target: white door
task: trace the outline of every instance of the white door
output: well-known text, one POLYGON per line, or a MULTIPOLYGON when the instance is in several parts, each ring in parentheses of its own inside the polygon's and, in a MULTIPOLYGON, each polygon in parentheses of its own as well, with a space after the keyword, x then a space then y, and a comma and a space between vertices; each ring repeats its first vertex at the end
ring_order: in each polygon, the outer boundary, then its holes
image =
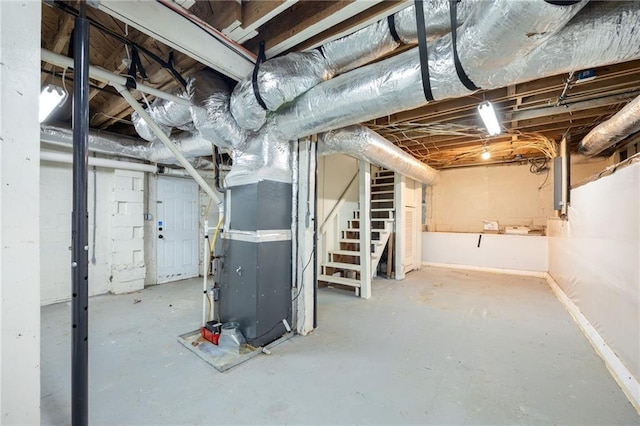
POLYGON ((156 220, 157 252, 157 283, 164 283, 198 276, 199 271, 198 224, 198 186, 193 180, 160 176, 157 182, 157 216, 156 220))

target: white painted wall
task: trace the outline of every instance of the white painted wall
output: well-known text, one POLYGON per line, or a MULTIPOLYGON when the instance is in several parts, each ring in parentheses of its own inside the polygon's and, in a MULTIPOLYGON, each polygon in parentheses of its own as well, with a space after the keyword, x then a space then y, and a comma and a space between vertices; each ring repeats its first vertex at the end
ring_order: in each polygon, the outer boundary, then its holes
MULTIPOLYGON (((71 244, 72 176, 72 166, 68 164, 42 162, 40 169, 40 242, 41 301, 43 305, 69 300, 71 292, 71 252, 69 248, 71 244)), ((110 289, 111 263, 111 234, 110 230, 111 204, 109 197, 112 191, 113 170, 98 168, 95 175, 97 187, 96 212, 96 227, 95 250, 92 230, 94 225, 94 174, 90 168, 88 186, 89 232, 89 259, 95 258, 96 262, 89 265, 89 295, 106 294, 110 289)))
POLYGON ((546 272, 548 268, 547 236, 497 234, 425 232, 422 235, 422 261, 427 264, 440 265, 470 266, 480 268, 512 270, 510 271, 546 272))
POLYGON ((41 2, 0 1, 0 332, 0 424, 40 424, 40 291, 38 218, 39 214, 39 147, 38 100, 40 89, 40 34, 41 2))
POLYGON ((483 228, 483 220, 497 220, 502 228, 506 226, 515 226, 544 227, 548 217, 554 217, 552 188, 553 175, 551 170, 545 182, 546 173, 541 175, 530 173, 528 165, 509 165, 505 166, 496 166, 461 168, 441 171, 441 177, 437 185, 433 186, 432 211, 426 213, 434 218, 429 231, 456 232, 480 232, 483 228))
MULTIPOLYGON (((88 185, 89 235, 89 258, 96 261, 89 264, 89 295, 109 293, 125 293, 143 289, 145 270, 143 241, 144 237, 143 217, 144 173, 111 169, 97 168, 95 175, 90 168, 88 185), (95 253, 93 236, 94 216, 94 181, 97 186, 95 207, 96 221, 95 253)), ((69 164, 42 162, 40 169, 40 283, 42 305, 68 300, 71 293, 71 253, 69 249, 71 242, 72 168, 69 164)))
POLYGON ((549 273, 619 357, 636 379, 640 378, 640 163, 636 163, 610 175, 584 185, 571 191, 571 202, 568 212, 568 221, 550 220, 548 229, 549 241, 549 273))

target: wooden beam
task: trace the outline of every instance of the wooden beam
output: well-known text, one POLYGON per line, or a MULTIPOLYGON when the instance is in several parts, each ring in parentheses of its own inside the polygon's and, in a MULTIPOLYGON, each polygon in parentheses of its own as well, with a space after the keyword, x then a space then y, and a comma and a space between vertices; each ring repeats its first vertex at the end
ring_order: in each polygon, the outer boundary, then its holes
MULTIPOLYGON (((63 13, 58 16, 57 31, 55 37, 51 40, 45 40, 43 44, 45 45, 47 49, 57 53, 62 53, 63 49, 68 45, 71 34, 74 27, 74 18, 69 14, 63 13)), ((44 73, 42 75, 41 81, 43 85, 49 84, 52 80, 52 76, 44 73)), ((51 71, 54 69, 54 65, 45 63, 42 68, 47 71, 51 71)))
POLYGON ((403 9, 413 4, 405 0, 385 0, 358 14, 312 37, 295 47, 296 51, 304 51, 312 49, 355 32, 403 9))
POLYGON ((116 0, 102 0, 99 4, 99 9, 141 31, 153 38, 181 52, 199 62, 219 72, 237 80, 244 78, 252 72, 255 60, 255 56, 230 40, 213 28, 209 27, 203 22, 196 24, 198 18, 185 12, 181 15, 174 11, 171 7, 181 8, 168 2, 127 2, 116 0))
POLYGON ((242 6, 242 16, 241 25, 225 33, 230 38, 240 43, 243 43, 258 35, 257 29, 278 15, 286 10, 299 0, 253 0, 248 2, 244 2, 242 6))
POLYGON ((590 109, 607 107, 618 104, 627 102, 639 95, 639 91, 633 91, 622 94, 618 94, 610 96, 606 96, 596 99, 578 102, 563 106, 551 106, 514 112, 510 120, 517 124, 518 120, 527 120, 546 117, 553 117, 561 114, 572 113, 590 109))
POLYGON ((242 5, 237 0, 217 0, 215 1, 197 2, 192 9, 193 13, 199 16, 203 16, 203 13, 198 13, 198 9, 210 9, 203 20, 215 28, 221 31, 234 29, 240 25, 242 21, 242 5))
POLYGON ((337 24, 346 20, 382 1, 380 0, 357 1, 351 0, 343 0, 341 1, 312 1, 298 2, 279 15, 265 26, 260 28, 260 37, 248 41, 244 46, 253 51, 257 51, 259 41, 265 41, 267 57, 273 57, 297 45, 337 24))

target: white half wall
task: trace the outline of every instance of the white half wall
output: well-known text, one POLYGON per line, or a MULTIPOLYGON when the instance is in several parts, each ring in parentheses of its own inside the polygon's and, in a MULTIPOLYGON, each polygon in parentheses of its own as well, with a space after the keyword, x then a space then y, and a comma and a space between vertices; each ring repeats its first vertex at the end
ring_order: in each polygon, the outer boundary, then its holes
POLYGON ((568 221, 550 220, 548 225, 549 245, 549 273, 636 378, 640 379, 640 179, 640 163, 635 163, 610 175, 571 190, 571 202, 568 212, 568 221))
POLYGON ((547 272, 548 266, 547 237, 530 235, 480 234, 436 232, 422 232, 422 260, 424 264, 474 267, 488 269, 501 269, 511 271, 520 271, 542 273, 547 272))

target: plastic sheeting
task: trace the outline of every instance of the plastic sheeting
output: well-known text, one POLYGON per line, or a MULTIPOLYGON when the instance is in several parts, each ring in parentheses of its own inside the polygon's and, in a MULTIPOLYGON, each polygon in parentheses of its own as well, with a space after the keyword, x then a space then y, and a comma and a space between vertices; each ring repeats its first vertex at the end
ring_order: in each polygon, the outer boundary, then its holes
POLYGON ((640 381, 640 268, 638 260, 640 256, 640 163, 636 162, 610 175, 589 183, 571 191, 571 202, 568 212, 568 221, 550 220, 548 228, 549 242, 549 273, 623 362, 636 379, 640 381))
MULTIPOLYGON (((484 89, 490 89, 572 71, 640 58, 640 2, 594 2, 559 32, 541 44, 542 34, 535 35, 537 47, 526 56, 519 57, 491 48, 497 54, 496 65, 488 57, 477 62, 486 68, 481 70, 465 67, 472 80, 484 89)), ((283 138, 293 139, 337 128, 424 105, 425 101, 423 93, 418 49, 414 48, 389 59, 357 69, 316 86, 303 95, 276 116, 276 121, 283 138)), ((430 45, 430 72, 433 94, 438 99, 465 96, 469 91, 456 79, 450 46, 450 35, 430 45)), ((554 20, 561 24, 572 17, 566 12, 572 8, 554 6, 541 2, 508 2, 519 5, 524 3, 540 14, 539 19, 526 8, 523 12, 527 19, 510 14, 519 24, 515 30, 520 34, 545 32, 547 18, 554 20)), ((497 40, 484 40, 489 45, 497 40)), ((491 33, 499 36, 500 31, 491 33)), ((509 38, 502 34, 500 38, 509 38)))
POLYGON ((579 150, 588 156, 596 155, 624 139, 628 136, 640 131, 640 97, 637 97, 629 103, 621 110, 608 120, 600 124, 588 133, 581 142, 579 150))
POLYGON ((390 142, 375 132, 363 126, 352 126, 324 133, 319 135, 318 155, 328 155, 336 153, 343 153, 369 162, 373 164, 380 165, 420 182, 427 184, 433 184, 438 176, 438 172, 434 169, 419 161, 390 142))

